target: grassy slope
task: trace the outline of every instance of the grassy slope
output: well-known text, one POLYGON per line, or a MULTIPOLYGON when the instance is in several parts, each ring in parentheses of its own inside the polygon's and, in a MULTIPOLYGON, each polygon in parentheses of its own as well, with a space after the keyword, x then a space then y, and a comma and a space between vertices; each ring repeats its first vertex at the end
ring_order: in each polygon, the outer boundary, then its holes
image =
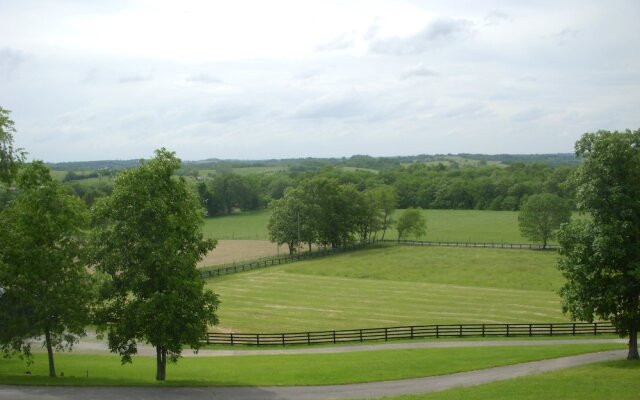
POLYGON ((221 330, 240 332, 279 332, 342 329, 402 325, 444 323, 562 322, 569 320, 561 313, 560 300, 556 291, 561 278, 555 269, 553 253, 525 250, 505 250, 416 247, 394 247, 357 252, 254 271, 209 280, 208 285, 219 294, 222 302, 219 312, 221 330), (519 260, 515 265, 510 256, 519 260))
POLYGON ((602 344, 598 345, 569 345, 469 348, 390 350, 368 352, 309 355, 248 356, 184 358, 176 365, 169 365, 167 373, 168 382, 161 384, 155 382, 155 359, 151 357, 135 357, 132 365, 121 366, 118 356, 58 354, 56 358, 57 372, 63 372, 65 376, 52 379, 47 377, 47 365, 45 353, 36 354, 35 364, 31 368, 32 375, 26 377, 24 364, 18 359, 4 360, 0 365, 0 384, 110 385, 243 385, 312 385, 335 384, 389 380, 438 375, 596 351, 623 348, 621 345, 602 344))
POLYGON ((640 362, 633 362, 621 360, 572 368, 560 371, 547 373, 541 375, 524 377, 467 388, 454 389, 425 395, 395 397, 394 400, 462 400, 505 399, 538 400, 558 399, 571 400, 599 400, 603 399, 632 400, 637 400, 640 392, 640 362))

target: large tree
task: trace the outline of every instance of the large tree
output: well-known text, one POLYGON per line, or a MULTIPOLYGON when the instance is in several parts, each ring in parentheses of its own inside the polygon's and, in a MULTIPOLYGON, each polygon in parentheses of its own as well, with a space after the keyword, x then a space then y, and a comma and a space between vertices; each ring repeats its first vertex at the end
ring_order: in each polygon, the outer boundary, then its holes
POLYGON ((315 221, 318 215, 317 206, 307 198, 306 194, 301 188, 290 188, 285 191, 283 198, 271 201, 270 206, 272 211, 267 227, 271 241, 281 245, 287 243, 290 254, 294 253, 301 243, 307 243, 311 249, 311 244, 316 241, 315 221))
POLYGON ((555 237, 555 233, 562 224, 570 221, 571 217, 571 205, 565 200, 554 194, 548 193, 534 194, 528 198, 522 207, 518 216, 518 220, 521 233, 530 240, 538 241, 543 243, 543 249, 545 249, 549 240, 555 237))
POLYGON ((585 134, 576 144, 576 155, 585 159, 575 174, 577 205, 579 210, 590 214, 590 218, 563 225, 559 235, 559 241, 561 246, 559 267, 567 281, 561 291, 564 310, 571 313, 573 318, 591 321, 596 318, 612 321, 620 335, 629 337, 628 359, 638 359, 637 334, 640 321, 640 130, 628 131, 622 132, 601 131, 585 134))
POLYGON ((19 164, 24 160, 25 154, 23 150, 19 148, 14 148, 13 140, 14 140, 13 136, 15 132, 14 122, 9 117, 9 111, 0 107, 0 182, 11 183, 17 171, 19 164))
POLYGON ((85 327, 90 321, 90 314, 93 296, 92 279, 79 257, 88 220, 88 214, 83 202, 51 178, 49 169, 40 162, 35 162, 22 170, 17 179, 18 196, 0 213, 0 310, 0 345, 6 354, 17 352, 30 356, 30 339, 43 335, 49 359, 49 376, 56 377, 53 352, 54 348, 61 350, 71 347, 85 332, 85 327))
POLYGON ((166 380, 166 360, 177 361, 185 344, 197 350, 209 326, 217 323, 216 311, 219 301, 213 292, 204 288, 204 282, 196 268, 196 262, 216 245, 213 240, 205 240, 202 235, 203 213, 197 195, 182 177, 173 177, 182 162, 166 149, 159 149, 153 159, 118 175, 111 196, 98 202, 95 208, 94 223, 91 240, 91 261, 109 277, 102 290, 104 305, 97 313, 101 331, 106 330, 110 349, 122 356, 122 362, 131 362, 131 356, 137 353, 137 343, 148 342, 156 348, 157 367, 156 380, 166 380))

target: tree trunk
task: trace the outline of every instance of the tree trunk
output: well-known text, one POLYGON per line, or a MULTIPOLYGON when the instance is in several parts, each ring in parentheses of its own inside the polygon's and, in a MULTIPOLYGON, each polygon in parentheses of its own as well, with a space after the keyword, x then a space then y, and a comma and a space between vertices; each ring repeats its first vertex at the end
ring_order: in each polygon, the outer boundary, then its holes
POLYGON ((544 238, 543 241, 543 245, 542 249, 545 250, 547 245, 547 238, 544 238))
POLYGON ((166 381, 166 356, 167 352, 166 348, 162 347, 156 347, 157 359, 157 364, 156 381, 166 381))
POLYGON ((54 362, 54 356, 52 347, 50 331, 48 327, 46 327, 45 330, 45 340, 48 354, 49 372, 49 376, 52 377, 56 377, 55 367, 54 362))
POLYGON ((638 351, 637 337, 638 329, 638 321, 636 320, 630 324, 629 335, 629 350, 627 358, 629 360, 636 360, 640 359, 638 351))

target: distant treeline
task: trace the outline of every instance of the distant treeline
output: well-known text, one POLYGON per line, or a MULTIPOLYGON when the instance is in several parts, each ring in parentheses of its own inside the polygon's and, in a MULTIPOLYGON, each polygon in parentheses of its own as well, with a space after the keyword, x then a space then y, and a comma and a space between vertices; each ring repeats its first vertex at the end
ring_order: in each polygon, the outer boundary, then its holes
MULTIPOLYGON (((209 160, 196 163, 185 163, 177 173, 193 181, 208 216, 223 215, 239 210, 255 210, 267 207, 271 201, 282 198, 285 190, 299 186, 303 181, 319 177, 334 179, 342 184, 352 184, 360 192, 383 185, 391 186, 398 195, 397 208, 508 210, 518 210, 529 195, 540 193, 554 193, 565 199, 573 198, 568 178, 578 161, 572 154, 532 155, 492 155, 463 154, 459 155, 423 155, 407 157, 373 157, 362 155, 339 159, 297 159, 293 160, 233 161, 209 160), (241 174, 234 173, 234 168, 263 167, 272 168, 270 173, 241 174)), ((92 171, 90 162, 64 163, 65 167, 77 166, 82 169, 68 171, 64 179, 88 205, 92 205, 95 199, 111 194, 112 183, 109 179, 91 180, 87 178, 112 177, 130 161, 94 162, 100 168, 92 171)))

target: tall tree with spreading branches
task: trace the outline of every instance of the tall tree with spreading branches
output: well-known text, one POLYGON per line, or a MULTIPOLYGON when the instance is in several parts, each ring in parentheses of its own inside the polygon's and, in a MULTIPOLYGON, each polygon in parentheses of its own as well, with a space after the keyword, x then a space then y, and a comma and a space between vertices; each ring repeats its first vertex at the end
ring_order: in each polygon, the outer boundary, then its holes
POLYGON ((16 133, 14 121, 9 118, 10 111, 7 110, 0 107, 0 181, 9 184, 13 181, 18 168, 19 164, 24 161, 25 153, 21 148, 15 148, 13 143, 14 139, 13 135, 16 133))
POLYGON ((570 204, 565 200, 554 194, 546 193, 531 195, 524 204, 519 212, 518 219, 520 230, 523 235, 531 240, 537 241, 542 243, 545 250, 549 240, 555 238, 556 231, 562 224, 570 221, 572 209, 570 204))
POLYGON ((95 209, 91 242, 91 260, 98 270, 104 272, 108 278, 102 290, 103 306, 96 312, 101 332, 107 331, 108 344, 111 351, 121 355, 123 363, 131 361, 131 356, 137 353, 137 343, 148 342, 156 348, 156 380, 165 381, 167 360, 177 362, 185 344, 197 351, 209 326, 217 324, 216 312, 219 302, 216 294, 204 287, 204 282, 196 268, 196 263, 215 246, 215 241, 203 238, 201 229, 204 214, 196 194, 183 178, 173 176, 182 163, 172 152, 160 148, 151 160, 117 175, 112 195, 98 202, 95 209))
POLYGON ((80 258, 84 234, 88 221, 88 213, 83 202, 51 178, 49 169, 40 162, 35 162, 21 170, 17 180, 18 195, 0 214, 0 333, 0 346, 6 355, 21 353, 29 358, 31 339, 43 335, 49 362, 49 375, 55 378, 54 349, 63 350, 71 347, 85 332, 85 326, 89 324, 93 295, 93 280, 80 258))
POLYGON ((576 155, 585 159, 574 176, 577 189, 577 205, 579 210, 589 214, 590 218, 563 225, 559 234, 559 241, 561 246, 559 268, 567 280, 561 291, 565 312, 570 312, 573 318, 590 321, 596 318, 611 321, 620 335, 629 337, 628 359, 638 359, 637 335, 640 322, 640 130, 628 131, 622 132, 601 131, 585 134, 576 144, 576 155))

